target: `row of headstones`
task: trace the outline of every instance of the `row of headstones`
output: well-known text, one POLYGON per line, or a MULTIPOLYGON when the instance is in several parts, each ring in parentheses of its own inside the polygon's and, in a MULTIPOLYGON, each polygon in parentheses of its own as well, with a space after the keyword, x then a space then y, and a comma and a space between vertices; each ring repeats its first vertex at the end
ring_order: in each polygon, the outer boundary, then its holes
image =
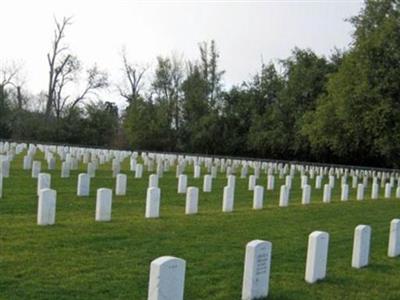
MULTIPOLYGON (((208 169, 212 165, 221 166, 221 172, 223 167, 229 166, 236 167, 242 165, 242 175, 247 172, 249 166, 254 168, 254 172, 259 178, 259 169, 267 170, 270 174, 272 170, 275 172, 282 171, 281 174, 285 174, 289 172, 292 176, 296 170, 301 172, 302 176, 307 171, 313 179, 314 173, 327 174, 332 174, 336 173, 336 175, 345 174, 367 175, 376 174, 378 178, 384 178, 389 176, 389 172, 383 172, 356 170, 349 170, 345 168, 337 168, 319 167, 295 164, 290 165, 288 164, 269 162, 250 161, 235 159, 231 159, 202 157, 183 155, 172 155, 149 153, 142 153, 141 155, 144 161, 147 166, 153 165, 155 160, 158 163, 163 160, 171 162, 188 163, 198 167, 203 163, 208 169)), ((29 144, 28 155, 34 155, 37 148, 44 152, 47 159, 54 154, 50 150, 59 154, 62 160, 72 159, 73 155, 78 156, 77 160, 82 159, 84 163, 88 163, 90 154, 95 160, 97 155, 103 155, 107 156, 106 160, 108 161, 115 156, 113 163, 124 159, 131 156, 131 167, 133 162, 138 156, 137 152, 92 149, 73 147, 37 145, 37 147, 31 144, 29 144)), ((26 144, 22 144, 20 149, 26 148, 26 144)), ((199 173, 195 169, 194 173, 199 173)), ((226 173, 231 175, 231 172, 226 173)), ((231 171, 237 171, 231 169, 231 171)))
MULTIPOLYGON (((295 170, 299 170, 303 175, 308 170, 310 174, 310 178, 313 178, 315 171, 318 173, 322 174, 326 173, 331 174, 335 173, 333 169, 323 168, 310 168, 299 165, 290 165, 292 166, 275 164, 281 171, 284 170, 284 173, 280 172, 280 176, 288 171, 293 175, 295 170)), ((33 156, 36 151, 36 147, 29 145, 28 154, 24 158, 24 169, 28 169, 32 163, 32 177, 36 178, 41 170, 40 161, 31 161, 33 156)), ((66 161, 62 162, 61 177, 64 178, 68 178, 70 169, 77 169, 76 160, 72 162, 68 161, 71 157, 68 157, 69 153, 66 153, 66 161)), ((141 178, 143 171, 143 165, 135 163, 138 156, 137 152, 134 152, 131 156, 131 170, 134 166, 135 176, 137 178, 141 178)), ((113 159, 113 176, 115 177, 120 171, 120 161, 129 156, 131 153, 125 151, 122 155, 114 155, 118 157, 113 159)), ((249 189, 252 190, 256 180, 260 172, 256 172, 260 164, 254 163, 256 175, 251 175, 249 179, 249 189)), ((381 186, 383 187, 388 176, 388 173, 384 173, 378 172, 377 176, 372 179, 375 184, 380 177, 381 179, 381 186)), ((55 169, 55 161, 52 153, 46 151, 46 156, 48 160, 48 169, 55 169)), ((97 167, 97 163, 89 162, 87 168, 87 173, 93 178, 97 167)), ((356 170, 349 173, 353 175, 353 182, 352 187, 354 188, 358 187, 357 183, 358 179, 358 175, 363 175, 363 173, 356 170)), ((196 164, 198 157, 185 157, 177 156, 184 162, 188 161, 196 164)), ((200 165, 194 165, 194 177, 197 178, 200 176, 200 165)), ((322 175, 317 175, 315 184, 316 188, 321 188, 322 175)), ((177 177, 181 175, 185 164, 181 165, 177 164, 177 177)), ((290 187, 291 185, 292 175, 287 175, 286 178, 286 185, 290 187)), ((3 176, 8 178, 9 169, 9 165, 4 168, 3 176)), ((333 188, 335 178, 332 174, 329 177, 329 183, 333 188)), ((247 163, 239 160, 233 160, 234 163, 242 162, 243 166, 242 170, 247 169, 247 163)), ((216 177, 216 166, 211 166, 211 173, 212 177, 216 177)), ((145 164, 151 161, 148 157, 152 156, 142 154, 145 164)), ((173 161, 176 157, 176 155, 168 156, 161 155, 162 158, 168 157, 168 161, 173 161)), ((219 160, 207 158, 208 162, 218 161, 223 165, 224 159, 219 160)), ((345 175, 347 170, 343 169, 336 169, 336 174, 344 173, 345 175)), ((273 188, 273 179, 272 175, 268 175, 268 185, 269 187, 272 178, 272 190, 273 188)), ((88 152, 84 152, 84 150, 77 148, 81 151, 85 162, 85 157, 88 157, 88 152)), ((368 183, 368 176, 364 176, 363 181, 364 186, 366 187, 368 183)), ((157 174, 161 177, 164 170, 157 167, 157 174)), ((307 176, 302 175, 301 180, 302 181, 301 186, 304 185, 303 181, 307 182, 307 176)), ((394 184, 395 177, 391 175, 390 180, 392 188, 394 184)), ((347 179, 347 175, 342 176, 342 185, 347 179)), ((374 171, 369 171, 369 175, 374 174, 374 171)), ((268 166, 267 162, 262 164, 262 166, 268 166)), ((271 167, 268 171, 272 171, 271 167)), ((111 155, 108 159, 111 159, 111 155)), ((230 160, 225 161, 230 162, 230 160)), ((241 177, 243 178, 243 173, 241 177)))
MULTIPOLYGON (((194 164, 194 172, 195 177, 200 177, 200 164, 203 163, 207 168, 219 166, 237 166, 242 165, 242 177, 247 175, 247 170, 248 166, 253 167, 255 175, 258 179, 260 168, 266 170, 270 174, 274 171, 280 173, 280 177, 289 172, 292 176, 297 169, 303 175, 308 172, 313 179, 315 173, 324 174, 332 174, 336 173, 337 177, 341 174, 353 174, 353 187, 355 186, 354 175, 364 175, 364 179, 368 176, 375 174, 381 179, 381 187, 385 183, 385 179, 389 177, 389 173, 372 171, 349 170, 344 168, 337 168, 319 167, 299 165, 292 165, 277 163, 271 163, 252 161, 213 158, 208 158, 191 156, 142 153, 142 157, 146 165, 149 167, 155 159, 158 163, 163 160, 173 163, 176 159, 179 163, 178 168, 182 170, 180 163, 183 163, 183 168, 187 163, 194 164)), ((131 170, 138 156, 138 152, 107 150, 91 149, 72 147, 46 146, 40 145, 36 146, 29 144, 28 154, 24 159, 24 168, 29 168, 31 159, 37 148, 45 152, 46 159, 48 159, 49 169, 53 169, 55 164, 53 153, 49 149, 58 153, 62 159, 66 160, 65 174, 68 169, 77 169, 76 160, 72 158, 72 153, 81 157, 87 164, 89 160, 89 153, 93 156, 108 153, 107 162, 113 157, 113 174, 114 176, 120 172, 119 162, 130 156, 131 158, 131 170)), ((157 173, 161 178, 162 174, 162 168, 157 168, 157 173)), ((26 144, 18 145, 20 150, 26 148, 26 144)), ((212 169, 210 173, 216 173, 212 169)), ((226 173, 231 175, 231 172, 226 173)))
MULTIPOLYGON (((269 292, 270 270, 271 261, 272 243, 268 241, 258 240, 253 240, 246 245, 246 249, 242 287, 242 294, 241 298, 244 300, 250 300, 267 297, 269 292)), ((148 291, 148 300, 182 300, 184 295, 184 288, 186 261, 180 258, 165 256, 156 259, 151 262, 150 269, 150 275, 148 291)), ((319 231, 314 231, 309 235, 308 244, 305 273, 305 282, 312 284, 326 277, 328 255, 329 235, 327 232, 319 231)), ((371 227, 367 225, 358 225, 355 229, 354 235, 351 267, 358 269, 368 266, 369 262, 371 231, 371 227)), ((400 219, 395 219, 391 221, 389 238, 388 253, 388 257, 395 257, 400 255, 400 219)))
MULTIPOLYGON (((38 225, 51 225, 55 223, 56 205, 56 191, 50 189, 50 174, 40 173, 38 180, 38 193, 39 197, 38 210, 38 225)), ((158 183, 158 176, 154 174, 149 177, 149 187, 146 194, 146 199, 145 218, 159 218, 160 214, 160 208, 161 190, 157 187, 158 183)), ((112 189, 101 188, 97 190, 96 199, 96 221, 111 221, 112 199, 112 189)), ((185 189, 180 185, 181 191, 186 193, 185 213, 189 215, 198 214, 199 190, 197 187, 185 187, 185 189)), ((222 212, 232 212, 234 208, 234 187, 229 185, 224 188, 222 212)), ((79 174, 78 183, 77 196, 89 196, 90 177, 86 174, 79 174)), ((261 186, 256 186, 254 190, 253 199, 253 209, 262 209, 264 204, 264 188, 261 186)), ((126 174, 117 174, 116 195, 126 195, 126 174)), ((282 186, 279 202, 279 207, 287 207, 289 203, 289 198, 286 186, 282 186)), ((303 189, 302 204, 310 204, 310 187, 306 185, 303 189)), ((324 197, 323 201, 326 203, 330 202, 330 198, 324 192, 324 197)), ((330 185, 325 185, 325 191, 330 191, 330 185)), ((356 199, 363 200, 359 192, 356 199)), ((396 196, 400 197, 399 187, 396 196)))

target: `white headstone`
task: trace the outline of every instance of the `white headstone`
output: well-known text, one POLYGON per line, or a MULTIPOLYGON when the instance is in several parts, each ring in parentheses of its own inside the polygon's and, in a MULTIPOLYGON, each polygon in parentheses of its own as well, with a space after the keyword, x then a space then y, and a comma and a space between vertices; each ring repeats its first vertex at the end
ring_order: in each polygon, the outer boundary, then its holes
POLYGON ((81 173, 78 177, 77 192, 77 196, 89 196, 90 190, 90 177, 89 175, 85 173, 81 173))
POLYGON ((197 187, 189 187, 187 188, 186 197, 186 202, 185 213, 188 214, 197 214, 198 210, 198 199, 199 191, 197 187))
POLYGON ((127 183, 127 175, 125 174, 117 174, 116 177, 116 187, 115 194, 119 196, 123 196, 126 195, 127 183))
POLYGON ((271 259, 272 243, 268 241, 257 240, 253 240, 246 245, 245 263, 244 270, 242 290, 242 300, 250 300, 268 297, 269 287, 270 271, 271 259))
POLYGON ((70 177, 70 164, 67 162, 62 162, 61 173, 61 178, 66 178, 70 177))
POLYGON ((228 178, 228 183, 227 185, 231 187, 234 191, 235 190, 236 184, 236 176, 234 175, 229 175, 228 178))
POLYGON ((357 200, 364 200, 364 184, 360 183, 359 185, 358 183, 357 192, 357 200))
POLYGON ((399 185, 396 189, 396 194, 395 196, 398 200, 400 197, 400 187, 399 185))
POLYGON ((308 244, 307 258, 305 276, 305 281, 309 283, 314 283, 319 280, 324 279, 326 275, 326 271, 328 252, 329 238, 329 234, 325 232, 319 231, 314 231, 309 235, 308 244))
POLYGON ((358 177, 356 176, 352 176, 352 187, 353 189, 357 187, 358 179, 358 177))
POLYGON ((353 245, 352 264, 352 268, 361 268, 368 265, 369 259, 370 245, 371 231, 371 227, 367 225, 359 225, 355 228, 353 245))
POLYGON ((254 187, 253 198, 253 209, 261 209, 263 208, 264 188, 265 187, 257 185, 254 187))
POLYGON ((290 190, 292 185, 292 177, 291 175, 287 175, 285 179, 285 184, 288 190, 290 190))
POLYGON ((341 189, 341 201, 348 201, 349 195, 349 185, 347 184, 342 184, 341 189))
POLYGON ((107 188, 101 188, 97 190, 96 199, 96 213, 95 220, 98 221, 109 221, 111 220, 112 200, 112 190, 107 188))
POLYGON ((395 257, 400 255, 400 219, 393 219, 390 224, 389 242, 388 247, 388 256, 391 257, 395 257))
POLYGON ((30 170, 32 166, 32 157, 29 155, 25 155, 23 159, 23 170, 30 170))
POLYGON ((329 184, 325 184, 324 186, 323 201, 325 203, 330 203, 331 201, 331 189, 332 189, 330 185, 329 184))
POLYGON ((253 191, 256 184, 256 176, 254 175, 250 175, 249 178, 248 185, 248 189, 249 191, 253 191))
POLYGON ((159 179, 157 174, 152 174, 149 176, 149 180, 148 187, 158 187, 158 179, 159 179))
POLYGON ((38 178, 38 176, 41 170, 41 162, 39 161, 33 161, 32 170, 32 178, 38 178))
POLYGON ((160 189, 155 187, 151 187, 147 189, 146 200, 146 208, 145 217, 148 218, 157 218, 159 217, 160 203, 160 189))
POLYGON ((3 178, 8 178, 10 173, 10 160, 9 162, 8 158, 2 158, 0 154, 0 173, 2 174, 3 178))
POLYGON ((201 169, 199 165, 195 165, 194 168, 194 178, 200 178, 201 170, 201 169))
POLYGON ((385 186, 385 198, 390 198, 391 196, 391 191, 392 185, 391 187, 390 183, 386 183, 385 186))
POLYGON ((96 172, 95 164, 91 162, 89 162, 87 166, 87 174, 92 178, 96 177, 95 176, 95 170, 96 172))
POLYGON ((302 195, 302 204, 307 205, 305 204, 310 204, 311 194, 311 186, 307 184, 306 184, 301 187, 303 188, 302 195))
POLYGON ((37 187, 37 194, 39 197, 40 190, 45 189, 50 189, 51 183, 51 175, 46 173, 40 173, 38 174, 37 187))
POLYGON ((377 183, 373 183, 372 186, 371 195, 371 199, 378 199, 379 195, 379 185, 377 183))
POLYGON ((206 175, 204 176, 203 187, 203 192, 211 192, 212 190, 212 175, 206 175))
POLYGON ((37 220, 37 224, 40 225, 52 225, 55 223, 56 205, 56 191, 51 189, 42 189, 39 193, 38 207, 37 220))
POLYGON ((280 193, 279 206, 282 207, 286 207, 288 206, 289 196, 289 190, 286 185, 282 185, 280 189, 280 193))
POLYGON ((322 185, 322 177, 323 176, 319 175, 317 177, 316 175, 315 182, 315 188, 317 189, 321 189, 322 185))
POLYGON ((267 190, 273 190, 274 188, 274 175, 268 175, 267 180, 267 190))
POLYGON ((329 184, 332 189, 334 188, 335 184, 335 177, 331 175, 329 177, 329 184))
POLYGON ((56 161, 54 157, 52 157, 47 160, 48 170, 54 170, 56 166, 56 161))
POLYGON ((307 184, 308 180, 308 177, 306 175, 302 175, 301 178, 301 183, 300 188, 304 188, 302 187, 307 184))
POLYGON ((178 183, 178 193, 186 193, 187 187, 187 176, 183 174, 181 174, 180 176, 179 174, 178 183))
POLYGON ((135 178, 142 178, 143 172, 143 165, 141 164, 136 164, 135 174, 135 178))
POLYGON ((148 293, 148 300, 183 300, 186 262, 182 259, 169 256, 163 256, 152 261, 150 268, 150 275, 148 293))
POLYGON ((230 186, 226 186, 224 187, 223 196, 223 212, 231 212, 233 211, 234 201, 234 192, 232 187, 230 186))

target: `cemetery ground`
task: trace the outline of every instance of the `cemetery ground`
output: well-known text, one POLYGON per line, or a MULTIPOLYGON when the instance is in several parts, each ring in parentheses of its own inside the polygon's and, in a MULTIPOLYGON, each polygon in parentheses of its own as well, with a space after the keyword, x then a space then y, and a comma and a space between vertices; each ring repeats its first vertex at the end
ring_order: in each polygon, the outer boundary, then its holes
MULTIPOLYGON (((145 203, 149 172, 145 168, 142 179, 135 179, 129 168, 129 158, 123 162, 121 172, 128 175, 127 196, 113 196, 111 222, 95 222, 95 207, 96 189, 103 187, 116 189, 110 163, 100 166, 91 182, 89 197, 76 197, 77 175, 86 171, 86 166, 80 163, 80 170, 72 171, 70 178, 60 178, 60 160, 56 169, 48 172, 42 153, 36 154, 35 160, 42 159, 42 172, 51 173, 51 188, 57 190, 56 223, 52 226, 38 226, 36 222, 38 200, 36 195, 37 179, 31 178, 31 171, 22 170, 23 153, 17 156, 11 165, 10 178, 4 178, 3 196, 0 200, 0 299, 147 299, 150 262, 161 256, 170 255, 186 260, 185 299, 241 299, 245 246, 250 240, 258 239, 272 241, 272 254, 269 299, 400 299, 400 258, 388 258, 387 251, 390 221, 400 216, 400 199, 396 199, 392 191, 392 199, 384 199, 381 187, 378 200, 371 200, 371 178, 365 193, 365 201, 356 201, 356 189, 350 188, 349 202, 340 202, 340 180, 336 180, 331 203, 322 203, 323 189, 315 189, 313 180, 309 179, 312 189, 310 205, 301 205, 300 176, 293 179, 289 208, 279 208, 279 188, 285 181, 275 176, 275 191, 265 191, 264 209, 252 210, 253 192, 248 190, 248 178, 242 180, 236 173, 236 183, 234 213, 222 213, 222 193, 227 181, 225 174, 219 173, 213 184, 211 193, 202 192, 203 176, 194 180, 192 166, 187 166, 188 186, 199 186, 199 214, 185 215, 185 194, 177 194, 177 181, 173 167, 158 180, 161 193, 160 219, 144 219, 145 203), (330 233, 327 275, 326 279, 316 284, 308 284, 304 280, 308 235, 317 229, 330 233), (351 268, 354 227, 360 224, 370 225, 372 229, 370 263, 366 268, 358 269, 351 268)), ((262 173, 256 184, 266 186, 266 174, 262 173)), ((326 175, 322 184, 327 182, 326 175)))

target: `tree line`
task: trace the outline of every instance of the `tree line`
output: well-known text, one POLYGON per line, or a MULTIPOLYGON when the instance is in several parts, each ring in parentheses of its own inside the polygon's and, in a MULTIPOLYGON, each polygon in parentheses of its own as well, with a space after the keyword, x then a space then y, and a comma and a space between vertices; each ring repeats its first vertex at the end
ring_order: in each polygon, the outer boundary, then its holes
POLYGON ((66 30, 71 24, 69 17, 57 22, 51 49, 48 54, 49 84, 46 93, 30 97, 19 80, 17 67, 2 68, 0 86, 0 137, 83 144, 101 146, 151 150, 233 155, 392 167, 399 167, 400 139, 400 23, 400 5, 398 0, 377 1, 366 1, 361 12, 349 20, 354 26, 351 45, 345 50, 334 49, 329 57, 318 55, 310 49, 293 49, 290 56, 282 60, 261 64, 259 72, 241 84, 228 87, 223 84, 224 71, 219 66, 220 55, 214 41, 200 43, 198 60, 187 61, 176 55, 157 57, 155 69, 130 62, 124 50, 121 55, 123 81, 114 85, 128 106, 120 112, 111 99, 99 100, 101 90, 111 87, 108 76, 95 65, 85 71, 80 62, 65 43, 66 30), (78 76, 80 89, 74 89, 78 76))

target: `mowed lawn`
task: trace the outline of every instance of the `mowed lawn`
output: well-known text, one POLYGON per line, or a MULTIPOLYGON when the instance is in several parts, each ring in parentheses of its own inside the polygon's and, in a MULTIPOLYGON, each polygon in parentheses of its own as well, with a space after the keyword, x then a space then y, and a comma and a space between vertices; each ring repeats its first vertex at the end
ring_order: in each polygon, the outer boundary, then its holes
MULTIPOLYGON (((128 174, 128 196, 113 197, 112 221, 107 223, 94 222, 96 189, 101 187, 114 188, 116 180, 112 178, 111 164, 102 165, 91 182, 90 197, 76 197, 77 175, 87 169, 82 163, 79 171, 71 171, 71 177, 60 179, 60 160, 56 170, 52 171, 52 188, 57 191, 56 225, 44 227, 36 225, 37 200, 36 191, 36 179, 32 179, 30 171, 22 171, 22 153, 12 162, 10 178, 5 178, 3 196, 0 200, 0 299, 146 299, 150 264, 153 259, 167 254, 185 259, 187 263, 185 289, 185 299, 240 299, 246 242, 256 239, 272 241, 272 260, 269 299, 400 299, 400 258, 387 258, 387 249, 390 221, 400 216, 400 200, 393 198, 384 200, 382 187, 379 200, 370 200, 370 182, 363 201, 355 201, 356 190, 351 189, 349 202, 340 202, 340 180, 336 180, 331 204, 322 203, 322 190, 315 190, 313 179, 311 202, 308 206, 301 205, 300 176, 294 177, 289 208, 278 208, 279 188, 284 181, 275 176, 275 191, 265 191, 264 209, 258 212, 252 209, 253 192, 248 191, 248 179, 236 178, 235 204, 233 213, 222 213, 222 193, 227 181, 225 174, 219 173, 213 184, 213 193, 201 192, 203 178, 194 179, 192 166, 187 167, 188 185, 200 187, 199 215, 185 216, 185 195, 178 195, 174 167, 160 179, 161 197, 161 219, 144 219, 145 199, 149 173, 146 168, 142 179, 135 179, 129 169, 127 158, 122 165, 122 172, 128 174), (330 234, 327 279, 312 286, 304 281, 305 264, 308 236, 314 230, 326 231, 330 234), (372 232, 370 266, 360 270, 350 268, 354 228, 359 224, 371 224, 372 232)), ((266 173, 256 183, 266 187, 266 173)), ((42 160, 42 171, 47 172, 47 164, 42 160)), ((36 159, 43 159, 42 154, 37 154, 36 159)))

